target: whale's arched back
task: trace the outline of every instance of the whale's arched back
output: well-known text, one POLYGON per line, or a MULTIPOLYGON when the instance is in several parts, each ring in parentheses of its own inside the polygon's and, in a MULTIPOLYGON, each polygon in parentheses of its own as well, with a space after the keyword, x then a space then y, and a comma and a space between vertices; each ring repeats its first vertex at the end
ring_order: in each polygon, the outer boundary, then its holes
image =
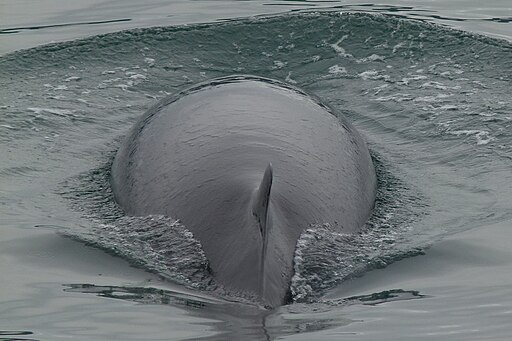
POLYGON ((266 304, 275 306, 283 303, 293 271, 293 259, 296 242, 302 232, 312 224, 327 223, 346 233, 357 231, 365 222, 373 208, 376 180, 374 168, 364 140, 348 121, 318 99, 296 88, 274 80, 251 76, 232 76, 205 82, 163 100, 149 110, 133 128, 117 153, 112 168, 112 186, 116 200, 126 213, 136 215, 162 214, 180 219, 202 244, 216 280, 228 290, 254 293, 266 304))

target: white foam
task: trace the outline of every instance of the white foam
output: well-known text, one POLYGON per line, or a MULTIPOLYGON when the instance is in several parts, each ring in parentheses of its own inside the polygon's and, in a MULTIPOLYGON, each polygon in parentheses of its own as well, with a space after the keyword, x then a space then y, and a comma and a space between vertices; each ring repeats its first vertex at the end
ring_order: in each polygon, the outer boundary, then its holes
POLYGON ((125 84, 117 84, 112 87, 114 87, 121 88, 123 91, 127 91, 128 89, 129 88, 134 85, 133 81, 129 81, 125 84))
POLYGON ((448 87, 442 83, 440 82, 433 81, 429 81, 429 82, 424 83, 419 87, 424 88, 433 88, 442 90, 446 90, 448 87))
POLYGON ((380 71, 372 70, 368 70, 358 74, 359 77, 365 80, 383 80, 387 81, 391 78, 387 75, 384 75, 379 72, 380 71))
POLYGON ((374 101, 385 102, 390 101, 401 102, 405 101, 409 101, 413 100, 413 96, 409 94, 403 93, 397 93, 397 94, 386 96, 382 96, 374 99, 374 101))
POLYGON ((472 81, 472 83, 486 89, 489 88, 487 85, 482 82, 478 81, 472 81))
POLYGON ((416 102, 439 102, 449 97, 453 96, 453 94, 445 94, 439 93, 439 94, 432 96, 426 96, 418 97, 413 100, 416 102))
POLYGON ((443 127, 448 128, 452 125, 450 124, 458 121, 456 120, 448 120, 446 121, 437 123, 438 125, 443 127))
POLYGON ((439 107, 439 109, 444 110, 458 110, 459 108, 458 106, 449 104, 445 104, 447 105, 443 105, 439 107))
POLYGON ((273 69, 280 69, 284 68, 287 64, 287 62, 283 62, 278 60, 274 60, 276 61, 273 61, 274 67, 273 65, 273 69))
POLYGON ((66 82, 77 81, 81 80, 81 77, 77 76, 71 76, 63 80, 66 82))
POLYGON ((481 132, 476 134, 477 141, 477 145, 485 145, 494 140, 495 140, 495 138, 490 136, 488 132, 481 132))
POLYGON ((122 81, 122 79, 118 77, 114 78, 112 78, 104 80, 98 85, 98 88, 102 89, 105 88, 111 84, 115 82, 116 82, 122 81))
POLYGON ((367 57, 363 58, 361 58, 356 60, 357 63, 362 63, 372 61, 378 61, 383 62, 385 58, 385 57, 375 54, 373 54, 367 57))
POLYGON ((290 71, 289 70, 287 77, 286 76, 285 81, 291 84, 297 84, 297 81, 291 78, 291 76, 292 72, 290 71))
POLYGON ((427 79, 428 77, 424 75, 411 74, 407 77, 402 78, 401 82, 398 83, 408 85, 411 81, 415 81, 427 79))
POLYGON ((449 133, 456 136, 460 136, 462 135, 466 136, 470 136, 474 135, 477 141, 477 145, 485 145, 494 140, 495 140, 495 138, 489 135, 489 132, 484 130, 458 130, 454 131, 449 131, 449 133))
POLYGON ((397 50, 405 46, 405 43, 401 42, 397 44, 393 47, 392 53, 394 53, 392 54, 396 53, 397 50))
POLYGON ((329 66, 328 72, 331 74, 338 75, 343 74, 347 74, 347 71, 345 67, 342 67, 337 64, 330 67, 329 66))
POLYGON ((72 111, 65 109, 44 108, 36 107, 30 107, 26 109, 33 112, 37 115, 50 114, 51 114, 63 117, 69 116, 73 116, 73 115, 72 111))
POLYGON ((374 95, 377 95, 386 88, 390 86, 388 84, 385 84, 378 86, 372 89, 375 90, 374 95))
POLYGON ((147 57, 145 59, 144 57, 144 62, 148 64, 150 67, 154 66, 155 63, 155 59, 147 57))
POLYGON ((339 45, 347 38, 348 38, 348 35, 344 35, 343 37, 339 39, 336 43, 330 45, 339 56, 348 58, 353 57, 351 54, 347 53, 345 49, 339 45))
POLYGON ((145 75, 141 74, 133 74, 128 77, 131 79, 136 80, 140 79, 145 80, 147 77, 145 75))
POLYGON ((458 130, 454 131, 451 131, 449 132, 450 134, 458 136, 463 135, 467 136, 476 134, 484 132, 487 133, 487 132, 479 130, 458 130))

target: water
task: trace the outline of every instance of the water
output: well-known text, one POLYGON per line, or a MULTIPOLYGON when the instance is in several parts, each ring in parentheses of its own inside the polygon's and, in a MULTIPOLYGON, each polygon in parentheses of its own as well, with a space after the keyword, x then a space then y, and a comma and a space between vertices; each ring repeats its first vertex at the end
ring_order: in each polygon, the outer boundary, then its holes
POLYGON ((68 338, 83 340, 281 339, 436 340, 509 340, 512 309, 511 216, 512 105, 509 92, 512 78, 510 7, 505 0, 485 7, 467 1, 417 2, 414 7, 398 1, 385 5, 333 2, 188 1, 135 3, 110 1, 87 5, 71 2, 49 1, 44 8, 22 6, 20 1, 2 5, 0 76, 0 217, 2 232, 0 239, 0 339, 53 340, 68 338), (243 299, 224 295, 213 288, 201 249, 184 226, 166 217, 125 218, 112 202, 108 181, 109 163, 123 135, 146 108, 160 98, 198 81, 234 73, 249 73, 284 80, 316 94, 348 116, 368 140, 379 173, 379 195, 375 213, 363 234, 352 238, 338 235, 323 225, 302 235, 296 255, 296 273, 292 282, 293 303, 270 312, 243 299), (439 24, 465 29, 458 32, 439 24), (54 40, 63 42, 34 47, 54 40), (36 21, 33 12, 42 12, 36 21))

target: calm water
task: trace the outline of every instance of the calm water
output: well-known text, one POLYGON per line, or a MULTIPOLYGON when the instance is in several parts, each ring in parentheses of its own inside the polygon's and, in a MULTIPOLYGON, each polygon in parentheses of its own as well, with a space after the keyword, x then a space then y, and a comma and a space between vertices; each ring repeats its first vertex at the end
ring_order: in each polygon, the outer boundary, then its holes
POLYGON ((0 6, 0 323, 0 340, 185 340, 189 339, 292 340, 509 340, 512 333, 512 97, 512 10, 508 0, 483 4, 473 1, 391 1, 382 6, 363 2, 321 1, 91 1, 47 1, 36 6, 30 1, 4 1, 0 6), (112 201, 108 183, 109 162, 127 130, 146 108, 160 98, 198 81, 234 73, 246 73, 281 79, 315 93, 347 115, 368 140, 380 176, 377 208, 362 234, 349 240, 321 227, 306 232, 299 241, 295 258, 296 272, 291 285, 294 303, 270 312, 238 299, 226 298, 211 288, 204 255, 185 227, 166 217, 125 218, 112 201))

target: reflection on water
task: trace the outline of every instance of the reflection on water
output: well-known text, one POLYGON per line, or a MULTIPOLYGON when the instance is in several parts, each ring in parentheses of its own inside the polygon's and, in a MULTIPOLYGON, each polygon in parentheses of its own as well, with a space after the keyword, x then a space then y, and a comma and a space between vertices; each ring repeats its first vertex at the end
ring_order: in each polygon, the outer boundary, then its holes
MULTIPOLYGON (((94 285, 95 284, 64 284, 64 292, 91 294, 102 297, 132 302, 146 306, 167 306, 171 315, 174 308, 182 309, 188 323, 196 325, 203 329, 202 337, 196 335, 190 339, 217 340, 235 339, 264 340, 269 339, 265 326, 265 319, 270 312, 254 305, 244 304, 202 296, 196 296, 189 294, 181 293, 171 290, 151 287, 94 285), (203 331, 208 328, 217 331, 212 335, 203 331)), ((179 340, 189 339, 188 337, 180 337, 179 340)))
POLYGON ((352 296, 341 301, 350 304, 357 304, 372 305, 376 305, 384 303, 396 301, 400 301, 424 298, 429 297, 418 292, 420 291, 408 291, 400 289, 394 289, 366 295, 352 296))
POLYGON ((203 308, 207 306, 206 300, 202 300, 181 294, 173 291, 148 287, 131 287, 109 286, 98 286, 91 284, 67 284, 63 286, 68 287, 63 291, 70 292, 91 293, 101 297, 103 297, 126 300, 146 304, 160 304, 165 305, 169 304, 178 305, 182 305, 195 308, 203 308))
POLYGON ((214 316, 218 321, 211 322, 220 333, 213 336, 204 336, 204 340, 217 340, 233 338, 271 340, 290 335, 316 332, 347 326, 358 321, 348 318, 346 312, 339 307, 356 305, 365 306, 373 306, 389 302, 414 300, 428 297, 413 290, 409 291, 400 289, 395 289, 320 303, 299 303, 283 306, 271 311, 266 311, 253 306, 219 301, 210 301, 206 298, 187 295, 170 290, 148 287, 103 286, 90 284, 66 284, 64 291, 69 292, 92 294, 103 297, 134 302, 142 304, 167 305, 176 305, 183 306, 191 315, 208 316, 214 316))

